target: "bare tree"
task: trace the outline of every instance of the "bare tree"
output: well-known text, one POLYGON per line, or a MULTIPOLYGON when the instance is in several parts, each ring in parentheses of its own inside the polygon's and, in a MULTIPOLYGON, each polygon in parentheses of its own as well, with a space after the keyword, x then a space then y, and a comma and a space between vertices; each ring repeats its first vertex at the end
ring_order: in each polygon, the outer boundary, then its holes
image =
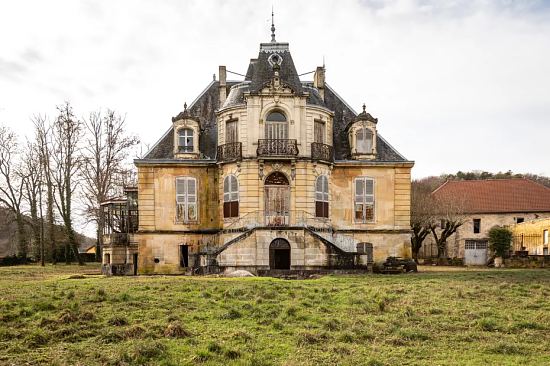
POLYGON ((76 118, 69 102, 65 102, 64 104, 57 107, 58 112, 58 116, 54 122, 52 131, 53 139, 53 154, 50 156, 55 164, 53 179, 55 183, 57 193, 54 200, 65 227, 67 239, 65 246, 65 254, 66 262, 70 263, 71 253, 78 260, 79 264, 84 264, 78 252, 78 245, 75 231, 74 231, 72 218, 73 208, 73 196, 78 185, 77 176, 82 165, 82 157, 79 143, 82 137, 83 127, 83 122, 76 118))
MULTIPOLYGON (((35 128, 35 136, 42 173, 43 178, 46 188, 46 229, 43 235, 44 246, 49 248, 52 264, 56 264, 57 260, 57 244, 55 241, 55 224, 54 205, 55 188, 53 176, 53 167, 52 156, 53 150, 52 131, 52 127, 47 121, 45 116, 37 115, 32 118, 35 128)), ((39 203, 42 204, 42 199, 39 203)))
POLYGON ((125 119, 113 110, 107 110, 104 115, 99 111, 91 113, 85 123, 88 134, 87 142, 84 151, 84 168, 81 173, 85 183, 83 187, 83 195, 86 214, 89 220, 95 222, 97 226, 96 257, 99 261, 101 257, 102 235, 105 224, 104 214, 99 205, 115 192, 120 175, 126 175, 125 163, 131 148, 139 143, 138 137, 125 135, 125 119))
POLYGON ((42 176, 42 172, 38 147, 36 143, 27 142, 23 155, 23 159, 21 163, 22 175, 25 177, 24 182, 24 199, 29 208, 31 220, 30 225, 32 233, 32 239, 34 255, 41 259, 41 264, 44 265, 45 256, 44 243, 42 236, 42 226, 41 217, 39 217, 39 207, 41 204, 42 176))
POLYGON ((458 228, 464 224, 466 220, 466 216, 464 214, 464 201, 458 198, 444 197, 437 198, 432 195, 434 202, 434 214, 439 220, 439 225, 433 224, 430 229, 437 247, 438 257, 441 260, 447 257, 447 249, 446 247, 447 239, 456 232, 458 228))
POLYGON ((17 227, 17 249, 18 255, 25 259, 27 258, 28 250, 25 236, 24 217, 22 211, 23 189, 26 178, 21 174, 19 158, 20 153, 16 135, 11 130, 6 127, 0 127, 0 203, 4 205, 14 216, 17 227))
POLYGON ((431 233, 431 229, 436 225, 436 219, 434 215, 435 202, 431 194, 432 188, 428 181, 422 180, 416 180, 412 182, 411 189, 411 227, 412 231, 411 240, 412 255, 414 260, 418 260, 418 254, 426 237, 431 233))

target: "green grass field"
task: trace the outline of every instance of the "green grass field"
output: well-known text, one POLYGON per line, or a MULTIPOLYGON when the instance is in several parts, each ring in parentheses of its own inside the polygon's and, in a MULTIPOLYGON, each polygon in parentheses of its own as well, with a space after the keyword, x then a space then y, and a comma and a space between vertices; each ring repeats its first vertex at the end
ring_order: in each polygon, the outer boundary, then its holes
POLYGON ((430 268, 422 273, 406 275, 329 276, 310 280, 283 280, 267 278, 230 279, 207 277, 124 277, 107 278, 97 275, 98 267, 89 265, 82 267, 61 265, 56 267, 21 266, 0 268, 0 364, 153 365, 356 365, 550 365, 550 270, 493 270, 435 271, 430 268))

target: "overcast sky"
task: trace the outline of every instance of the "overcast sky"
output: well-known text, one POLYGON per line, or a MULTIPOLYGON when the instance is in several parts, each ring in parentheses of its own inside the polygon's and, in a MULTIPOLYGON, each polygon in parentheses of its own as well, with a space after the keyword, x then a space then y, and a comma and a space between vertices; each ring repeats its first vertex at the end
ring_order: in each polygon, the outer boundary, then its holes
POLYGON ((229 70, 245 73, 250 58, 257 57, 260 42, 269 42, 270 12, 274 2, 277 41, 288 41, 299 73, 311 71, 325 60, 327 82, 357 111, 365 101, 370 113, 379 119, 378 127, 382 135, 408 159, 415 160, 414 177, 466 170, 513 171, 550 175, 550 3, 542 1, 288 1, 135 1, 29 1, 20 0, 0 2, 0 123, 11 126, 21 135, 31 134, 32 126, 29 117, 36 113, 55 114, 55 106, 68 99, 80 116, 94 109, 110 107, 126 115, 129 130, 149 144, 154 143, 171 124, 171 118, 183 109, 184 102, 191 103, 211 80, 219 65, 226 65, 229 70))

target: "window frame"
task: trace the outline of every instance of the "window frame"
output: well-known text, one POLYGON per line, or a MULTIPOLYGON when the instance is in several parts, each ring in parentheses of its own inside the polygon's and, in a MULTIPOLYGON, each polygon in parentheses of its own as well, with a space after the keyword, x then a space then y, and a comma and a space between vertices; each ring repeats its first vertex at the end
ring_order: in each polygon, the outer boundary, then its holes
POLYGON ((550 234, 548 229, 544 229, 543 232, 543 245, 548 245, 550 241, 550 234))
POLYGON ((474 218, 472 222, 473 226, 473 233, 476 234, 480 234, 481 232, 481 219, 478 218, 474 218))
POLYGON ((190 152, 194 152, 195 150, 195 133, 194 129, 187 127, 182 127, 177 129, 177 142, 178 152, 188 153, 190 152), (191 145, 187 145, 187 139, 191 137, 191 145), (190 136, 186 135, 188 130, 191 134, 190 136), (182 137, 184 139, 184 143, 182 146, 181 141, 182 143, 182 137), (184 133, 182 136, 182 132, 184 133))
POLYGON ((288 140, 290 137, 289 118, 286 113, 279 109, 269 110, 265 117, 264 139, 269 140, 288 140), (270 116, 279 115, 283 117, 283 120, 279 120, 279 117, 270 120, 270 116))
POLYGON ((315 181, 315 195, 314 199, 315 203, 315 217, 322 219, 329 219, 330 199, 330 194, 329 181, 328 176, 323 174, 318 176, 315 181), (318 190, 319 181, 321 181, 321 190, 318 190))
POLYGON ((353 205, 352 207, 353 211, 353 219, 354 223, 362 224, 369 223, 376 223, 376 181, 374 178, 366 176, 361 176, 353 179, 353 197, 352 195, 353 205), (357 192, 357 181, 363 181, 363 187, 362 202, 356 201, 359 196, 357 192), (360 212, 356 209, 359 204, 363 205, 362 212, 362 219, 357 218, 357 212, 360 212), (368 220, 367 213, 367 205, 372 205, 372 218, 368 220), (371 180, 372 184, 372 194, 367 194, 367 186, 366 182, 371 180), (366 201, 367 196, 372 196, 372 202, 370 203, 366 201))
POLYGON ((225 142, 226 144, 231 143, 235 143, 239 142, 239 120, 236 118, 232 118, 225 121, 225 142), (233 138, 229 138, 230 136, 229 132, 232 132, 231 131, 230 127, 234 127, 234 135, 230 137, 234 137, 234 140, 233 138))
POLYGON ((361 126, 356 129, 355 134, 355 150, 357 154, 373 154, 374 146, 374 133, 371 129, 366 126, 361 126), (370 134, 370 151, 368 150, 367 141, 367 134, 370 134), (364 149, 359 149, 359 146, 363 146, 364 144, 364 149), (361 134, 362 138, 360 141, 359 134, 361 134))
POLYGON ((232 174, 225 177, 223 181, 223 218, 239 218, 239 210, 240 194, 239 190, 240 186, 238 179, 235 175, 232 174), (236 188, 234 191, 232 185, 233 180, 236 184, 236 188), (229 214, 230 215, 226 216, 226 209, 229 214), (226 192, 226 181, 228 189, 226 192))
POLYGON ((199 218, 199 209, 198 194, 199 190, 197 178, 188 176, 175 177, 175 196, 176 212, 175 217, 177 223, 193 223, 198 222, 199 218), (184 191, 183 193, 178 193, 178 182, 183 181, 184 191), (194 182, 194 194, 190 194, 188 191, 189 189, 189 185, 191 181, 194 182), (190 208, 194 206, 195 216, 194 218, 190 218, 190 208), (179 211, 181 207, 178 205, 182 205, 183 217, 180 217, 179 211), (191 201, 190 198, 194 198, 194 201, 191 201))

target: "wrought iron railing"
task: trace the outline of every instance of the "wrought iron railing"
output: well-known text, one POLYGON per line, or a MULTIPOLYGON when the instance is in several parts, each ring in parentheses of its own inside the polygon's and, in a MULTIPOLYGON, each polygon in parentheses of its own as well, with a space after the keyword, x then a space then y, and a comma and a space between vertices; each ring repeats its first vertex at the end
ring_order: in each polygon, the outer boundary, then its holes
POLYGON ((312 160, 333 161, 333 157, 334 151, 332 146, 326 144, 314 142, 311 145, 311 152, 312 160))
POLYGON ((234 142, 232 143, 227 143, 223 145, 218 146, 217 151, 217 160, 222 162, 224 161, 228 161, 241 160, 242 156, 242 142, 234 142))
POLYGON ((257 155, 265 157, 293 157, 298 155, 299 151, 297 147, 297 139, 259 139, 258 142, 257 155))

